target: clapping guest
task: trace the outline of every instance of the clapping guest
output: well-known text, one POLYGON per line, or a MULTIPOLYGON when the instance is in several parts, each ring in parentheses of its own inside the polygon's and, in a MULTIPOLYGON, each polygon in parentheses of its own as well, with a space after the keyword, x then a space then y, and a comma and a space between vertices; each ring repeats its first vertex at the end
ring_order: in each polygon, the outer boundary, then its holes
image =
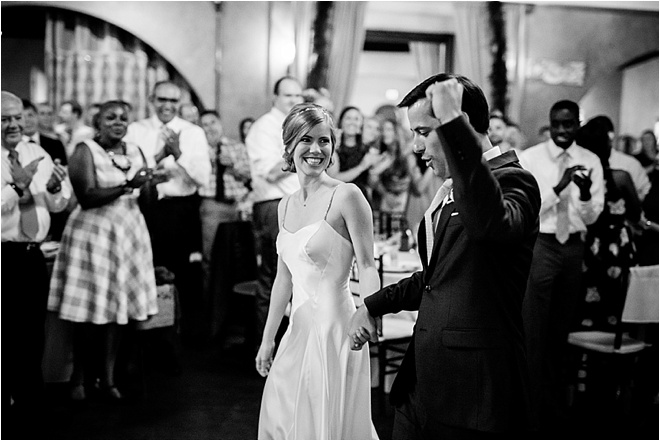
POLYGON ((328 170, 329 175, 344 182, 355 183, 369 201, 371 201, 371 190, 369 186, 369 169, 381 159, 379 153, 371 150, 363 143, 362 136, 363 115, 358 108, 350 106, 343 109, 339 117, 339 129, 341 133, 337 148, 334 153, 333 163, 328 170))
POLYGON ((282 139, 282 125, 287 115, 293 107, 303 101, 302 87, 296 78, 285 76, 276 81, 273 91, 273 105, 270 111, 257 119, 252 126, 246 140, 246 146, 250 160, 254 204, 253 211, 253 220, 256 252, 261 258, 257 271, 258 286, 255 300, 256 314, 256 328, 255 333, 257 340, 261 338, 266 320, 272 287, 277 269, 277 251, 276 240, 279 230, 277 219, 277 208, 281 198, 294 192, 301 186, 293 175, 284 171, 286 165, 283 158, 284 146, 282 139))
POLYGON ((22 101, 13 94, 3 91, 1 99, 2 140, 2 288, 3 324, 8 331, 3 337, 3 388, 6 398, 5 405, 9 406, 9 395, 12 401, 10 423, 16 425, 22 435, 33 425, 42 423, 40 409, 43 397, 43 380, 41 366, 44 338, 44 328, 49 275, 40 244, 46 237, 50 223, 50 212, 58 212, 65 209, 71 194, 67 181, 65 168, 61 165, 54 164, 49 155, 39 145, 23 140, 24 115, 22 101))
MULTIPOLYGON (((41 146, 50 156, 55 163, 67 166, 68 162, 66 152, 64 146, 59 139, 51 137, 39 132, 39 118, 36 106, 28 100, 23 100, 24 114, 24 123, 25 123, 23 140, 26 142, 32 142, 41 146)), ((66 209, 60 212, 51 214, 51 224, 48 235, 51 240, 59 241, 70 211, 66 209)), ((74 198, 72 203, 76 203, 74 198)))
POLYGON ((103 371, 100 380, 101 389, 106 398, 120 400, 123 396, 116 386, 114 372, 119 345, 120 327, 132 320, 146 320, 149 316, 157 313, 156 288, 151 246, 145 221, 137 203, 138 190, 151 179, 155 184, 167 178, 162 173, 148 169, 145 156, 137 145, 123 140, 128 127, 128 110, 121 102, 111 101, 102 104, 95 129, 99 132, 94 139, 79 143, 70 159, 71 181, 80 205, 71 213, 64 231, 60 249, 55 262, 48 301, 48 309, 57 313, 61 319, 74 322, 74 369, 71 379, 71 399, 82 400, 87 396, 84 385, 87 354, 98 344, 104 349, 103 371), (90 325, 99 326, 103 341, 89 345, 94 333, 90 325))
POLYGON ((375 116, 365 117, 362 130, 362 141, 364 145, 370 148, 379 148, 381 141, 381 126, 379 118, 375 116))
POLYGON ((403 213, 406 207, 411 181, 411 173, 407 157, 404 153, 402 144, 398 136, 399 131, 396 121, 392 119, 383 119, 381 126, 382 139, 381 144, 381 153, 384 159, 371 169, 369 177, 370 184, 374 190, 373 200, 380 211, 386 213, 403 213))
POLYGON ((217 231, 220 224, 235 222, 239 220, 239 214, 238 203, 244 201, 250 190, 251 178, 249 160, 245 146, 224 136, 223 126, 216 111, 210 110, 202 113, 200 121, 206 135, 209 146, 209 155, 212 169, 209 181, 206 185, 200 186, 199 193, 201 197, 200 212, 202 243, 202 257, 203 287, 205 295, 204 303, 209 305, 214 295, 211 291, 211 259, 217 231))
POLYGON ((540 232, 534 248, 528 283, 523 302, 523 315, 528 362, 530 371, 532 390, 540 408, 541 427, 543 431, 557 430, 564 421, 564 393, 566 384, 562 372, 566 355, 568 334, 573 324, 577 305, 581 296, 584 249, 583 237, 588 225, 594 224, 603 209, 604 198, 603 169, 598 156, 574 143, 576 134, 580 126, 578 105, 571 101, 563 100, 554 104, 549 111, 551 139, 525 150, 520 157, 522 166, 534 175, 541 191, 540 232))
POLYGON ((63 144, 58 140, 40 132, 39 127, 39 120, 37 108, 31 101, 23 99, 24 117, 24 141, 28 142, 32 142, 39 145, 50 155, 53 160, 58 159, 62 165, 67 165, 67 157, 63 144))
POLYGON ((152 239, 155 266, 163 266, 175 274, 175 283, 181 303, 182 331, 184 337, 195 337, 201 312, 201 291, 195 285, 198 279, 193 278, 193 269, 190 259, 191 254, 201 250, 198 188, 208 182, 211 168, 206 137, 202 128, 177 116, 182 94, 181 88, 175 83, 170 81, 162 81, 155 84, 149 100, 155 113, 150 117, 129 124, 125 141, 139 145, 143 150, 149 166, 164 169, 171 179, 157 185, 158 199, 151 204, 146 220, 152 239))

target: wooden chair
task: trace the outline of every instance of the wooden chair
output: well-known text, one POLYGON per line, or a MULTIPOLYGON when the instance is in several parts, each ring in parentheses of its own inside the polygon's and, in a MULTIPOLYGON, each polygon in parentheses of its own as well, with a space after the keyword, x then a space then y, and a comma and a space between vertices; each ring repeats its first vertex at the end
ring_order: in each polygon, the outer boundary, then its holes
POLYGON ((633 338, 624 330, 624 323, 646 324, 651 323, 658 323, 658 265, 646 267, 634 267, 630 269, 629 283, 623 308, 619 314, 615 332, 591 331, 583 331, 570 333, 567 342, 579 352, 581 365, 578 370, 576 390, 581 399, 587 389, 590 377, 594 377, 591 365, 598 362, 611 367, 612 376, 611 380, 614 387, 614 395, 610 397, 616 400, 622 399, 626 408, 629 395, 631 380, 639 355, 648 345, 641 339, 633 338))

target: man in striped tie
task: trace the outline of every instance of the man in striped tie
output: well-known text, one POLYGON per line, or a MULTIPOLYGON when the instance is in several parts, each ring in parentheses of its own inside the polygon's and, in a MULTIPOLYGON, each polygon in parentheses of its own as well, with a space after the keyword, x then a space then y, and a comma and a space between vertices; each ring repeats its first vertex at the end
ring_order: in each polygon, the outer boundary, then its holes
POLYGON ((19 97, 3 90, 1 94, 2 146, 2 247, 1 271, 2 277, 2 315, 3 327, 7 331, 3 337, 3 387, 7 397, 11 397, 8 432, 14 436, 34 437, 33 432, 25 430, 38 429, 44 420, 43 381, 41 366, 49 280, 46 261, 40 247, 48 232, 50 224, 50 213, 65 210, 72 193, 64 166, 55 163, 42 147, 23 140, 24 128, 23 104, 19 97))
POLYGON ((357 310, 349 326, 348 335, 357 344, 377 339, 375 317, 404 310, 419 310, 412 339, 391 390, 390 399, 396 410, 392 439, 479 439, 496 437, 523 438, 535 425, 529 411, 529 384, 523 337, 522 302, 537 234, 541 198, 535 178, 520 166, 515 152, 501 153, 488 139, 489 116, 488 105, 481 89, 466 77, 452 74, 438 74, 417 85, 398 106, 406 108, 414 136, 414 150, 441 177, 451 176, 451 191, 445 182, 418 231, 422 270, 365 298, 364 305, 357 310))

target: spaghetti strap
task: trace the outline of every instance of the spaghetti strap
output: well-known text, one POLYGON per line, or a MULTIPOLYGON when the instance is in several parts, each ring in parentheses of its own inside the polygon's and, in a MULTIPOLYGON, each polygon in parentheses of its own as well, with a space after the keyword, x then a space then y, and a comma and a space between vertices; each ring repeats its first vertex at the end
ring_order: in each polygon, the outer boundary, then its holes
POLYGON ((325 221, 327 219, 327 215, 330 209, 335 193, 340 184, 333 189, 333 191, 328 205, 324 218, 325 221))

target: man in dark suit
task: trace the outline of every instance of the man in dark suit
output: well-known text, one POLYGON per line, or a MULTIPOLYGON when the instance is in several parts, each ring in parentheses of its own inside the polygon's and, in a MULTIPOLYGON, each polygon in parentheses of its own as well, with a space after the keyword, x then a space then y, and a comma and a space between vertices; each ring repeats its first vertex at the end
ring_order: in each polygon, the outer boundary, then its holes
POLYGON ((452 192, 440 189, 419 229, 419 248, 423 269, 398 283, 384 288, 363 300, 365 304, 356 311, 348 331, 356 351, 368 340, 375 341, 378 324, 375 317, 404 310, 419 310, 413 337, 391 390, 391 400, 396 408, 392 439, 447 439, 503 437, 519 437, 532 430, 533 422, 529 412, 529 383, 524 345, 521 308, 538 228, 540 197, 538 186, 532 175, 520 167, 515 152, 502 153, 488 141, 489 111, 483 92, 467 78, 451 74, 439 74, 426 80, 412 90, 398 106, 406 108, 414 136, 414 149, 442 178, 448 171, 453 181, 452 192))
MULTIPOLYGON (((26 142, 31 142, 41 146, 49 155, 56 164, 60 164, 64 166, 68 164, 66 152, 64 146, 60 140, 43 133, 39 129, 39 113, 37 107, 29 100, 23 98, 24 115, 24 125, 23 140, 26 142)), ((51 225, 47 236, 52 240, 59 241, 71 211, 75 205, 75 199, 70 207, 58 213, 51 213, 51 225)))
POLYGON ((23 99, 24 115, 24 120, 25 124, 24 131, 24 141, 34 143, 41 146, 51 157, 54 160, 58 159, 62 165, 67 166, 67 158, 64 146, 61 141, 40 132, 39 127, 38 112, 36 106, 29 100, 23 99))

